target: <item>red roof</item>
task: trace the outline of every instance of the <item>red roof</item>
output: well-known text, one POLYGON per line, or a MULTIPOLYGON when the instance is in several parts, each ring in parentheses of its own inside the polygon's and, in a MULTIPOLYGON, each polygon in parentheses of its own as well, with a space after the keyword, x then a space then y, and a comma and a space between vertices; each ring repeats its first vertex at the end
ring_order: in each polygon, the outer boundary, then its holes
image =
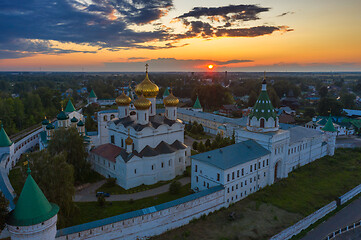
POLYGON ((116 162, 116 157, 119 156, 122 151, 124 151, 123 149, 119 147, 109 143, 107 143, 99 146, 92 150, 91 149, 91 153, 95 154, 104 158, 110 161, 115 162, 116 162))

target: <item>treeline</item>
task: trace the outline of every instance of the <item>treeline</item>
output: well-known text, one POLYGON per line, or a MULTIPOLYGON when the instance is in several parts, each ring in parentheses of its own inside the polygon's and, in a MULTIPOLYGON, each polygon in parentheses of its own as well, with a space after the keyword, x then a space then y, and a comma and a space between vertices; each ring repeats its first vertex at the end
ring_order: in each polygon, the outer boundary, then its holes
POLYGON ((230 145, 235 144, 235 139, 234 135, 231 137, 223 137, 219 134, 217 134, 216 138, 212 141, 209 139, 206 140, 204 144, 201 140, 200 142, 194 141, 192 145, 193 150, 197 151, 199 153, 205 152, 220 148, 225 147, 230 145))
POLYGON ((18 97, 14 98, 9 96, 0 98, 0 113, 1 119, 8 134, 11 135, 36 124, 40 123, 44 118, 46 116, 51 119, 56 116, 59 112, 61 108, 61 95, 59 91, 51 89, 47 87, 41 87, 31 92, 24 93, 18 97))

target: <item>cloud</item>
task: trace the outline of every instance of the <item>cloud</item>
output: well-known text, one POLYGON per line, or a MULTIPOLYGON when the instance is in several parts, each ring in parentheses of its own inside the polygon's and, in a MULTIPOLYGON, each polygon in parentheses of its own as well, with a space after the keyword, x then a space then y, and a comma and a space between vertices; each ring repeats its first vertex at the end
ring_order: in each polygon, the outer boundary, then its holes
POLYGON ((147 62, 150 66, 149 68, 150 72, 161 71, 201 71, 206 70, 206 66, 209 64, 212 64, 216 66, 216 68, 228 67, 228 65, 233 64, 251 63, 254 60, 245 60, 237 59, 225 61, 221 61, 197 59, 187 59, 165 58, 158 58, 156 59, 151 59, 146 61, 128 62, 108 62, 104 63, 106 71, 131 71, 138 72, 145 68, 143 67, 147 62))
POLYGON ((278 17, 282 17, 288 15, 294 14, 294 12, 288 11, 290 12, 285 12, 277 16, 278 17))
POLYGON ((270 8, 261 7, 257 5, 246 5, 240 4, 242 5, 233 5, 218 7, 209 7, 211 8, 203 7, 195 7, 190 11, 179 16, 178 18, 181 19, 192 17, 197 18, 203 17, 207 17, 212 20, 218 21, 222 20, 227 21, 232 21, 239 20, 246 21, 257 20, 259 19, 258 14, 262 12, 266 12, 270 10, 270 8))

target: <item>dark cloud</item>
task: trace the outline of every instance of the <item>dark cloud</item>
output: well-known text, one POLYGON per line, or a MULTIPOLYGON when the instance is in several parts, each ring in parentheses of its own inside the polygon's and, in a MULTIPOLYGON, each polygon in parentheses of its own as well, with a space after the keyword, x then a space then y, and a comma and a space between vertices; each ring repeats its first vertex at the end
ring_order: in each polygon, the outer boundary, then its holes
POLYGON ((213 17, 212 20, 216 20, 215 16, 216 17, 222 17, 220 18, 226 21, 233 20, 239 20, 246 21, 257 20, 259 19, 258 14, 262 12, 266 12, 270 10, 270 8, 261 7, 257 5, 246 5, 240 4, 242 5, 233 5, 218 7, 213 7, 209 8, 205 7, 195 7, 190 11, 178 17, 180 19, 192 17, 196 18, 205 17, 213 17))
POLYGON ((278 17, 282 17, 288 15, 294 14, 294 12, 292 12, 288 11, 290 12, 285 12, 277 16, 278 17))

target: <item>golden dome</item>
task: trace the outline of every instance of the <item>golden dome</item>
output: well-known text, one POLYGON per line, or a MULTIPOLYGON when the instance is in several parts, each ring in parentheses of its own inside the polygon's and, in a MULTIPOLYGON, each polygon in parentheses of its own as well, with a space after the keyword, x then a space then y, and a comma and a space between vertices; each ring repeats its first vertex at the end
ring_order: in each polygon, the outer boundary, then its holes
POLYGON ((170 93, 166 98, 164 98, 163 102, 166 107, 176 107, 178 105, 179 101, 179 99, 172 94, 174 93, 170 93))
POLYGON ((132 145, 133 144, 133 140, 131 139, 129 135, 128 136, 125 141, 126 145, 132 145))
POLYGON ((159 89, 159 88, 157 85, 150 81, 149 77, 148 76, 148 72, 146 72, 146 76, 144 80, 139 84, 135 87, 135 91, 138 96, 142 95, 142 93, 145 98, 154 98, 158 95, 159 89))
POLYGON ((145 110, 149 109, 149 108, 151 105, 151 101, 147 99, 142 95, 134 102, 134 106, 135 106, 137 110, 145 110))
POLYGON ((121 95, 116 98, 116 104, 119 106, 128 106, 131 102, 131 98, 125 95, 124 91, 121 95))

